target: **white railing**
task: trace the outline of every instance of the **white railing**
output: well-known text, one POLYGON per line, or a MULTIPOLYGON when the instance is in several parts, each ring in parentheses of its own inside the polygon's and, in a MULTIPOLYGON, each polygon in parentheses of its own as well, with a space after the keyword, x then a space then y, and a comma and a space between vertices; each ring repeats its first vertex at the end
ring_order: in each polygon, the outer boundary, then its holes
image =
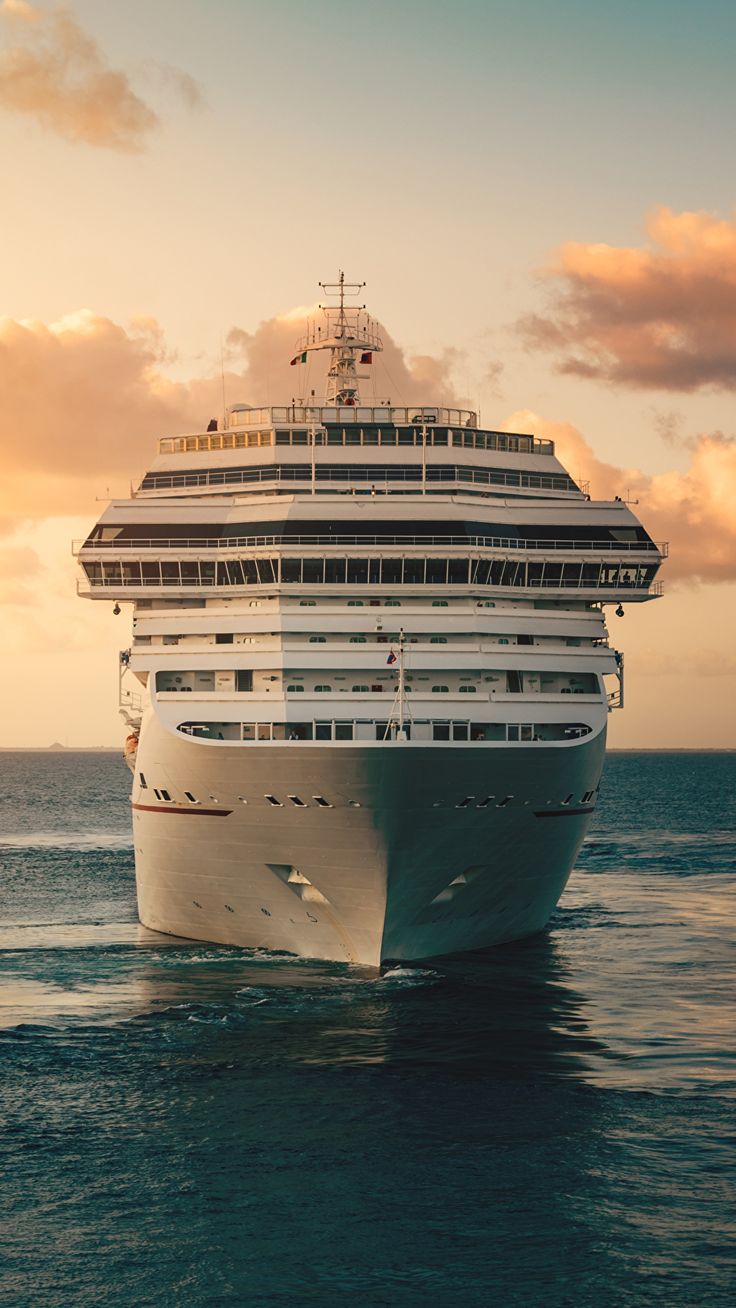
POLYGON ((75 540, 72 547, 75 554, 93 555, 97 550, 108 554, 112 551, 166 551, 167 557, 171 552, 234 551, 277 548, 285 551, 298 547, 346 546, 367 548, 386 547, 476 548, 519 552, 524 550, 611 553, 657 553, 663 558, 668 558, 668 542, 638 541, 591 541, 480 536, 441 536, 425 535, 407 536, 336 535, 263 535, 220 537, 147 537, 105 540, 75 540))

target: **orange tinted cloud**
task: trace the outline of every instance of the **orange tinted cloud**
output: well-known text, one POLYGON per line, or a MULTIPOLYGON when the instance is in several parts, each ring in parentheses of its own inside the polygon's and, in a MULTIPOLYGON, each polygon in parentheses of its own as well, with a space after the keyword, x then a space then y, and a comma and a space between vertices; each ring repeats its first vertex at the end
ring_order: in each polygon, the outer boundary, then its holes
MULTIPOLYGON (((262 322, 253 334, 235 328, 228 336, 229 357, 243 364, 242 383, 249 395, 256 395, 261 402, 277 404, 295 397, 308 397, 313 389, 318 397, 325 392, 328 351, 308 355, 308 365, 290 366, 296 341, 305 331, 307 318, 314 315, 309 309, 301 309, 262 322)), ((365 400, 389 398, 396 404, 459 402, 450 377, 460 352, 451 349, 443 351, 441 356, 419 355, 407 356, 382 326, 380 332, 384 347, 383 352, 374 354, 373 363, 358 370, 366 377, 361 384, 365 400)))
POLYGON ((736 220, 723 220, 708 212, 675 212, 661 207, 648 216, 646 227, 650 245, 639 248, 619 248, 604 244, 565 243, 546 275, 550 282, 550 301, 547 313, 527 315, 517 325, 528 349, 551 351, 561 372, 637 387, 687 392, 701 388, 736 389, 736 220))
MULTIPOLYGON (((139 478, 154 456, 157 438, 186 431, 204 430, 210 417, 222 415, 222 384, 219 372, 186 382, 174 382, 164 374, 168 354, 157 323, 142 319, 128 329, 85 310, 52 324, 0 318, 0 457, 5 474, 0 485, 0 512, 38 515, 95 511, 95 496, 128 494, 129 481, 139 478)), ((296 340, 305 329, 304 315, 291 314, 263 322, 252 334, 235 328, 229 335, 225 386, 227 403, 278 404, 324 388, 325 356, 310 368, 289 366, 296 340)), ((374 365, 378 397, 388 392, 400 404, 454 397, 447 376, 453 357, 408 359, 390 337, 385 337, 385 361, 374 365)), ((362 382, 369 397, 372 383, 362 382)))
POLYGON ((639 501, 636 511, 653 539, 670 543, 670 555, 663 574, 666 579, 719 582, 736 580, 736 439, 718 433, 702 434, 688 443, 691 454, 689 466, 683 471, 675 470, 648 476, 637 468, 621 468, 598 459, 580 432, 570 424, 547 421, 528 411, 521 411, 511 415, 505 425, 508 430, 529 431, 555 440, 557 454, 574 477, 589 481, 593 499, 612 499, 616 496, 639 501))
MULTIPOLYGON (((13 30, 15 41, 0 58, 0 107, 31 116, 62 138, 127 153, 141 152, 159 120, 154 110, 135 93, 125 72, 111 69, 95 41, 82 31, 66 7, 43 11, 21 0, 2 0, 0 15, 13 30)), ((199 102, 199 91, 191 76, 168 67, 161 71, 161 79, 173 85, 190 108, 199 102)))

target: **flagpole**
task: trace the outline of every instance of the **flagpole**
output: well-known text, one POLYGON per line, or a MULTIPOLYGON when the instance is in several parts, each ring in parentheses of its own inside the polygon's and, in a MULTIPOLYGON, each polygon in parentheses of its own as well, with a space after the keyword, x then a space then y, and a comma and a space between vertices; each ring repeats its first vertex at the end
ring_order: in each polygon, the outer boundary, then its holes
POLYGON ((316 428, 313 422, 310 429, 311 441, 311 493, 314 497, 316 493, 316 455, 315 451, 316 435, 316 428))
POLYGON ((399 638, 399 693, 398 698, 399 718, 397 740, 405 740, 406 736, 404 724, 405 704, 404 650, 404 631, 401 627, 399 638))

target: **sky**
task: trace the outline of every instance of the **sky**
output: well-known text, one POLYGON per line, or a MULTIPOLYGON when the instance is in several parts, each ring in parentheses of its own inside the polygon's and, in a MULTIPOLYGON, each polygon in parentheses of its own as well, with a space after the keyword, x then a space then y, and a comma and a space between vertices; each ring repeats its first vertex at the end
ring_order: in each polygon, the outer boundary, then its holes
POLYGON ((78 600, 71 540, 85 535, 108 495, 126 495, 153 455, 157 437, 200 427, 220 406, 222 358, 228 402, 277 403, 294 384, 287 365, 305 312, 339 268, 367 284, 365 298, 390 341, 378 382, 396 401, 446 398, 480 407, 485 426, 553 436, 572 475, 590 478, 592 495, 630 497, 653 537, 670 541, 663 599, 608 614, 612 639, 627 655, 627 708, 610 716, 613 747, 724 748, 736 742, 736 189, 734 159, 736 7, 715 0, 604 4, 589 0, 401 0, 311 0, 79 0, 65 5, 0 0, 0 153, 5 164, 0 251, 0 746, 114 745, 123 733, 117 714, 117 651, 129 641, 129 612, 78 600))

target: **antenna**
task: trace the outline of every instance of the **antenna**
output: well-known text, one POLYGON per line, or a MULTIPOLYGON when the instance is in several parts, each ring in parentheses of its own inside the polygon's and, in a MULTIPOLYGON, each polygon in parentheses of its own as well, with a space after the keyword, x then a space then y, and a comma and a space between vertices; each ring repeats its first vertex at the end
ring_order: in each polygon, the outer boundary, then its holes
POLYGON ((224 430, 226 426, 226 422, 227 412, 226 408, 225 387, 224 358, 224 346, 222 334, 221 333, 220 345, 221 367, 222 410, 222 429, 224 430))
POLYGON ((307 363, 309 353, 319 350, 330 350, 330 361, 328 370, 326 404, 353 407, 360 402, 359 381, 370 377, 368 373, 358 374, 358 364, 369 365, 373 363, 373 354, 383 350, 383 344, 375 324, 365 311, 365 303, 346 303, 346 297, 353 301, 365 286, 364 282, 346 282, 344 271, 340 270, 337 281, 332 283, 317 283, 327 296, 337 300, 336 304, 325 303, 318 306, 324 313, 324 325, 308 324, 306 334, 296 343, 296 355, 291 361, 292 365, 307 363))

